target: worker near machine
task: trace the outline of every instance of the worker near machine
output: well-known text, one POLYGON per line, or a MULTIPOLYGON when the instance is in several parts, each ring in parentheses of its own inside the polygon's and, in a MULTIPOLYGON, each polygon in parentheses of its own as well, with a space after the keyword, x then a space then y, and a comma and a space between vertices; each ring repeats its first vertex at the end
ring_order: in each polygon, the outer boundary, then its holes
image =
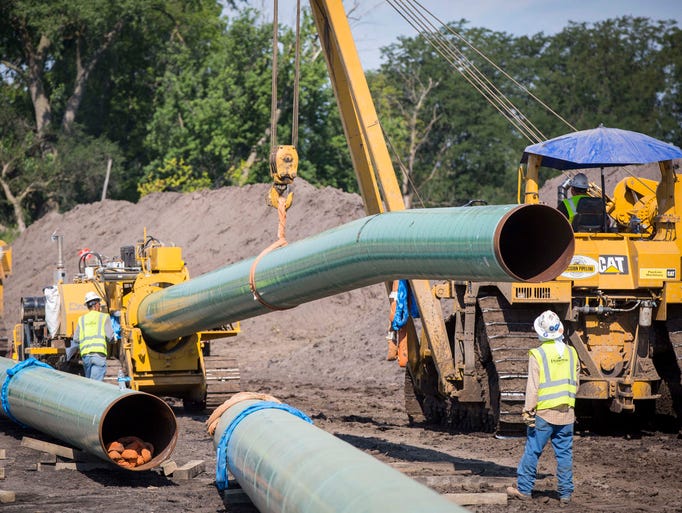
POLYGON ((527 438, 524 453, 517 468, 517 487, 509 487, 506 492, 512 497, 529 501, 535 482, 538 461, 547 442, 551 442, 557 462, 557 480, 561 506, 568 505, 574 490, 572 464, 573 428, 575 417, 574 408, 579 376, 580 365, 576 350, 563 341, 564 328, 557 314, 548 310, 535 319, 534 326, 541 342, 540 347, 530 350, 525 404, 522 414, 524 421, 527 425, 527 438))
POLYGON ((558 205, 558 210, 564 214, 568 219, 571 224, 578 210, 578 204, 581 199, 589 196, 586 194, 589 187, 589 183, 586 175, 582 173, 577 173, 569 182, 571 197, 561 200, 558 205))
POLYGON ((94 292, 90 291, 85 296, 84 302, 89 311, 81 316, 77 322, 73 337, 74 344, 79 348, 86 378, 103 381, 106 371, 106 360, 108 348, 108 344, 115 342, 115 337, 111 322, 110 316, 100 311, 102 299, 94 292))

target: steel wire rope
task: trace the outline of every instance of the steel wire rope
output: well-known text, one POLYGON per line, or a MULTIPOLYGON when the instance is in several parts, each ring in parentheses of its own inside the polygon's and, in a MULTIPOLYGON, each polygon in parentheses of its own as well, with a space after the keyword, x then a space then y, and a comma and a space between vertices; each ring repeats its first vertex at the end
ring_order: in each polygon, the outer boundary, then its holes
MULTIPOLYGON (((415 8, 408 6, 409 0, 386 0, 398 13, 459 73, 511 124, 525 137, 531 142, 538 142, 544 138, 543 134, 525 117, 519 108, 514 105, 492 82, 483 72, 454 45, 449 42, 437 27, 415 8), (399 8, 397 4, 402 4, 399 8)), ((438 22, 443 24, 436 18, 438 22)))
MULTIPOLYGON (((522 111, 511 102, 499 90, 480 70, 475 64, 462 53, 457 46, 447 40, 433 23, 415 7, 426 13, 439 23, 441 27, 461 41, 473 51, 497 70, 505 77, 547 111, 573 131, 579 131, 574 126, 492 60, 461 34, 443 22, 417 0, 387 0, 388 4, 437 50, 448 62, 455 69, 520 132, 531 141, 538 142, 547 139, 544 135, 525 115, 522 111), (480 84, 483 79, 493 87, 500 95, 493 94, 491 98, 487 97, 480 88, 473 84, 472 80, 480 84), (526 134, 514 120, 526 119, 537 133, 530 131, 526 134), (505 100, 509 102, 511 108, 505 108, 506 114, 493 101, 505 105, 505 100), (448 53, 454 59, 459 62, 462 69, 458 68, 444 53, 448 53), (464 75, 463 68, 471 75, 471 80, 464 75), (403 4, 403 11, 398 7, 399 3, 403 4), (418 16, 426 21, 419 22, 418 16), (414 25, 422 26, 421 30, 414 25), (431 30, 426 29, 430 24, 431 30), (475 72, 469 71, 471 67, 475 72)), ((628 175, 649 188, 639 177, 635 176, 631 166, 624 166, 620 168, 628 175)), ((590 186, 590 193, 594 196, 601 196, 602 192, 599 186, 590 186)), ((573 173, 566 171, 561 171, 564 176, 572 177, 573 173)), ((404 165, 400 162, 401 170, 405 173, 404 165)), ((412 182, 408 175, 408 180, 412 182)))
MULTIPOLYGON (((490 64, 524 92, 543 107, 550 113, 562 122, 573 131, 578 131, 575 127, 543 101, 530 91, 527 87, 520 83, 513 77, 507 73, 504 69, 499 66, 463 36, 448 25, 441 22, 442 26, 468 46, 476 53, 490 64)), ((425 11, 434 18, 438 20, 439 19, 417 0, 410 0, 417 4, 425 11)))
POLYGON ((448 43, 440 31, 421 14, 421 22, 416 11, 405 6, 403 11, 399 11, 396 5, 391 4, 407 22, 424 37, 426 41, 492 105, 504 117, 520 132, 528 139, 532 141, 538 137, 517 114, 520 112, 468 58, 456 47, 448 43))

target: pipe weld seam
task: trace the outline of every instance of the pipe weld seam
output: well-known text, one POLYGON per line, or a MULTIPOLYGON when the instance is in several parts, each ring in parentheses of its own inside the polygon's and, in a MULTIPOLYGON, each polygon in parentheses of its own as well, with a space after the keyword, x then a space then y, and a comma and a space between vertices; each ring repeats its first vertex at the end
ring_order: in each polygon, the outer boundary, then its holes
POLYGON ((22 423, 11 414, 8 396, 9 384, 13 376, 25 369, 32 366, 44 367, 49 369, 53 368, 49 365, 32 357, 21 362, 6 370, 6 377, 3 383, 0 395, 0 403, 5 414, 8 418, 25 429, 27 426, 22 423))
POLYGON ((305 414, 299 410, 289 405, 282 403, 277 403, 270 401, 264 401, 252 405, 241 411, 230 423, 226 428, 221 436, 219 443, 216 449, 216 485, 219 490, 224 490, 228 488, 227 469, 228 465, 227 460, 227 446, 231 436, 239 423, 250 414, 263 409, 276 409, 286 411, 294 415, 311 424, 314 422, 305 414))

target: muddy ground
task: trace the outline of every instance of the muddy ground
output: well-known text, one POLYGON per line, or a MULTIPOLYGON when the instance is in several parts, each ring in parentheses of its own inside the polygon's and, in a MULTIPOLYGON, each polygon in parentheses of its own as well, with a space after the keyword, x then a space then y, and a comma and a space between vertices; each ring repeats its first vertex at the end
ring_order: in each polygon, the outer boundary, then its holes
MULTIPOLYGON (((383 285, 377 285, 243 322, 240 336, 213 344, 214 353, 235 355, 240 363, 243 390, 268 392, 311 416, 317 426, 385 462, 396 463, 418 478, 441 475, 440 485, 433 485, 439 492, 500 491, 515 481, 515 469, 523 449, 523 438, 496 438, 492 435, 455 435, 435 429, 409 425, 403 406, 403 371, 393 362, 385 362, 387 303, 383 285)), ((5 288, 6 327, 18 319, 20 296, 40 294, 42 287, 51 284, 58 247, 49 237, 54 233, 64 236, 64 257, 69 275, 74 275, 77 250, 87 247, 108 256, 117 256, 119 247, 141 239, 144 226, 157 239, 181 246, 192 276, 255 255, 276 239, 276 212, 263 204, 267 186, 260 185, 183 195, 171 193, 153 195, 136 204, 108 201, 79 207, 65 214, 52 214, 31 226, 13 245, 15 269, 5 288)), ((0 480, 0 490, 16 492, 16 501, 0 505, 2 512, 229 512, 254 512, 252 506, 224 501, 214 486, 215 453, 204 425, 207 415, 188 414, 175 404, 179 430, 179 440, 171 458, 180 464, 197 459, 205 460, 206 471, 187 481, 164 476, 159 470, 137 473, 112 468, 85 472, 36 468, 42 454, 20 445, 23 435, 59 443, 31 429, 23 429, 0 416, 0 449, 5 449, 4 479, 0 480)), ((650 430, 599 435, 583 430, 575 437, 575 494, 572 512, 682 512, 682 442, 675 433, 650 430)), ((332 189, 317 190, 299 181, 294 204, 288 216, 287 240, 298 240, 363 215, 360 198, 332 189)), ((510 501, 505 505, 468 506, 468 510, 482 512, 559 511, 555 487, 553 456, 549 450, 542 456, 535 496, 531 503, 510 501)))

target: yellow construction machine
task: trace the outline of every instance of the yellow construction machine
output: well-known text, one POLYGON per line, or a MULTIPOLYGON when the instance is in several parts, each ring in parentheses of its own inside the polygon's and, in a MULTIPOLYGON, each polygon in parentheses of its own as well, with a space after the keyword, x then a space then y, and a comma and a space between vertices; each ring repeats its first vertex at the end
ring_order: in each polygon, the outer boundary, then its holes
POLYGON ((113 382, 123 378, 129 388, 154 394, 182 399, 185 409, 198 410, 220 404, 239 389, 239 373, 235 359, 211 356, 211 340, 236 336, 240 332, 239 322, 166 340, 153 340, 143 334, 138 326, 137 309, 141 301, 156 292, 189 280, 189 274, 179 247, 165 245, 155 238, 145 233, 137 244, 120 247, 120 257, 109 258, 88 249, 79 256, 78 271, 72 282, 67 283, 63 262, 61 236, 53 236, 59 244, 59 255, 54 285, 45 288, 43 296, 21 297, 21 323, 15 326, 13 355, 15 359, 37 358, 63 370, 81 371, 76 358, 66 362, 67 349, 71 347, 74 330, 79 317, 87 311, 84 301, 85 293, 94 292, 102 298, 104 303, 102 310, 110 314, 118 339, 110 351, 105 380, 113 382))
MULTIPOLYGON (((682 354, 682 238, 682 187, 669 155, 649 161, 659 162, 661 181, 628 178, 616 187, 613 197, 601 199, 606 220, 601 230, 575 228, 575 260, 557 280, 537 284, 447 281, 433 285, 424 280, 409 281, 420 313, 418 322, 410 318, 407 326, 408 356, 405 389, 406 407, 409 418, 447 424, 452 430, 501 430, 519 427, 524 396, 529 348, 538 344, 532 325, 535 316, 549 308, 561 315, 581 360, 582 370, 577 410, 582 420, 611 412, 632 413, 636 410, 652 418, 655 405, 682 418, 682 386, 679 379, 682 354)), ((367 214, 405 209, 402 195, 341 0, 311 0, 310 4, 319 34, 367 214)), ((543 160, 540 152, 526 155, 527 164, 519 176, 523 191, 522 203, 538 203, 538 170, 543 160)), ((533 219, 528 220, 528 231, 535 230, 533 219)), ((579 162, 564 169, 580 168, 579 162)))
MULTIPOLYGON (((4 319, 4 280, 12 273, 12 248, 4 241, 0 239, 0 319, 4 319)), ((8 356, 11 352, 11 343, 9 339, 5 334, 3 324, 2 329, 2 333, 0 336, 0 356, 8 356)))

